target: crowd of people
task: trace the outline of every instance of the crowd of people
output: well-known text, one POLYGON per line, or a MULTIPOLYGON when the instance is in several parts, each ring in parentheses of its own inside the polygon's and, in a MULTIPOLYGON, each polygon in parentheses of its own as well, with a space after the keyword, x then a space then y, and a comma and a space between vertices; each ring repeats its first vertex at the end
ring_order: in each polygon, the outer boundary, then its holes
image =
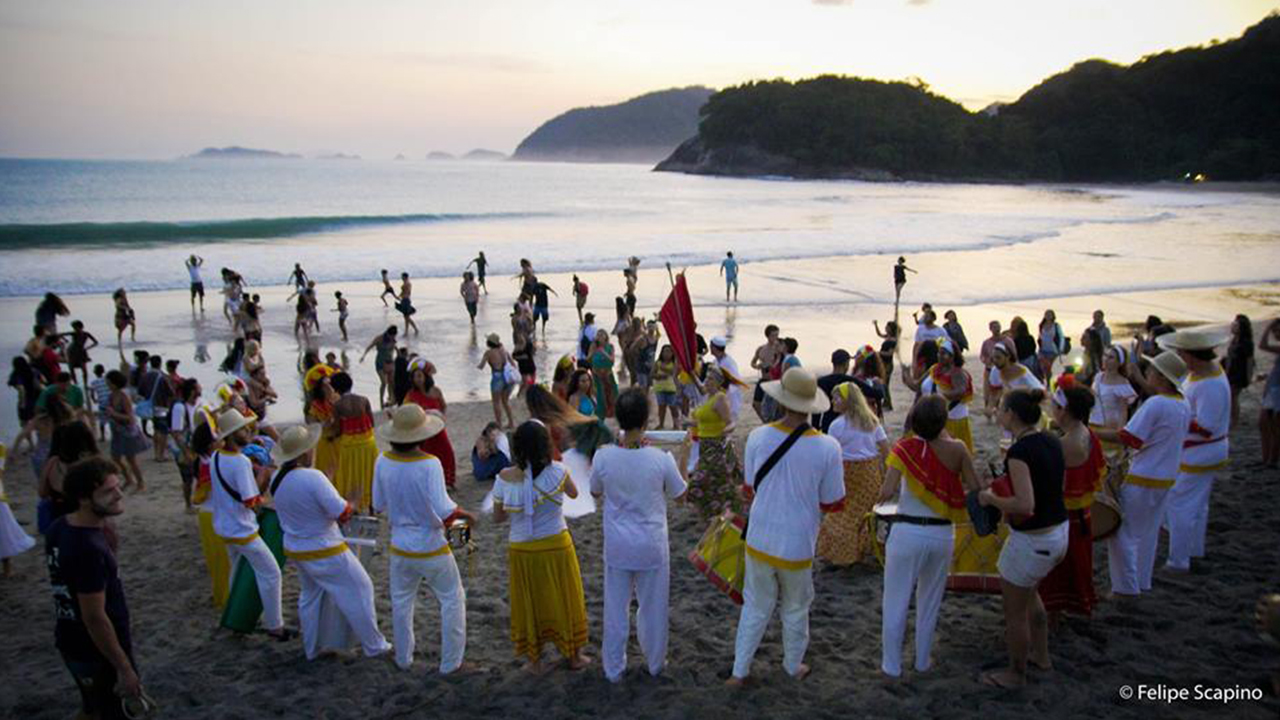
MULTIPOLYGON (((470 449, 473 475, 493 483, 491 520, 508 525, 510 633, 514 651, 537 674, 549 642, 574 670, 591 663, 583 584, 569 522, 591 495, 603 506, 604 560, 602 667, 609 681, 623 679, 634 596, 639 641, 649 673, 661 674, 666 662, 670 575, 667 505, 676 500, 706 523, 742 517, 743 571, 732 589, 741 601, 730 684, 744 683, 774 609, 780 609, 784 671, 804 678, 815 559, 836 567, 883 562, 882 673, 903 676, 902 645, 915 596, 915 671, 929 671, 939 610, 947 589, 994 589, 1002 598, 1009 664, 981 677, 998 688, 1023 685, 1030 667, 1050 668, 1048 633, 1062 615, 1089 616, 1099 601, 1094 585, 1092 507, 1105 501, 1123 517, 1106 544, 1112 597, 1127 603, 1150 591, 1161 526, 1168 527, 1168 571, 1185 572, 1204 554, 1212 486, 1228 459, 1228 433, 1239 417, 1239 393, 1255 379, 1254 337, 1248 317, 1237 316, 1229 333, 1173 328, 1152 317, 1132 342, 1116 342, 1101 310, 1079 337, 1079 353, 1050 309, 1032 332, 1023 318, 991 323, 974 362, 957 313, 922 305, 910 349, 902 345, 896 300, 911 270, 901 257, 895 268, 895 317, 874 331, 882 343, 834 351, 829 372, 813 372, 800 361, 798 341, 769 324, 743 376, 724 337, 696 338, 692 362, 681 364, 656 321, 636 314, 639 257, 628 261, 611 329, 585 309, 589 289, 576 275, 571 290, 581 321, 576 346, 559 358, 544 387, 533 358, 555 291, 522 259, 508 351, 499 333, 489 333, 478 368, 489 372, 493 417, 470 449), (980 415, 1000 425, 1002 467, 978 470, 971 411, 981 388, 980 415), (915 396, 901 428, 885 425, 894 374, 915 396), (677 457, 649 444, 655 426, 688 430, 677 457), (735 438, 747 393, 759 423, 740 449, 735 438), (517 424, 514 391, 529 416, 517 424), (889 529, 881 538, 869 514, 889 529)), ((57 644, 82 693, 86 712, 149 704, 131 648, 128 609, 114 554, 124 493, 146 487, 138 455, 177 464, 187 511, 198 515, 214 600, 225 605, 240 558, 250 569, 263 606, 262 629, 281 642, 298 637, 282 610, 282 564, 263 539, 267 511, 278 517, 284 552, 300 579, 297 618, 305 657, 358 644, 369 657, 391 652, 401 669, 414 664, 413 616, 418 590, 425 582, 441 607, 440 673, 466 672, 466 592, 452 550, 486 514, 451 499, 459 473, 435 366, 398 342, 416 329, 408 273, 397 291, 383 269, 382 282, 405 326, 390 325, 367 345, 380 384, 377 404, 353 391, 352 364, 308 349, 298 367, 307 424, 276 428, 268 412, 277 398, 262 354, 261 298, 246 292, 243 276, 224 267, 224 314, 235 335, 211 398, 171 360, 139 350, 126 362, 122 334, 137 323, 123 288, 114 295, 120 364, 111 370, 89 358, 98 342, 78 319, 62 334, 56 324, 71 311, 52 293, 38 305, 33 333, 11 374, 23 429, 12 450, 28 445, 40 496, 39 519, 58 607, 57 644), (379 516, 388 528, 393 641, 378 626, 372 580, 350 545, 355 517, 379 516), (325 626, 324 616, 343 618, 344 633, 325 626)), ((1280 451, 1280 366, 1275 364, 1262 389, 1262 465, 1275 468, 1280 451)), ((318 328, 316 282, 294 265, 295 334, 304 345, 318 328)), ((489 265, 482 252, 464 271, 460 294, 473 324, 489 265)), ((0 515, 0 550, 7 561, 27 540, 5 505, 0 515)), ((189 257, 192 308, 203 310, 202 258, 189 257)), ((1280 355, 1280 320, 1261 332, 1258 350, 1280 355)), ((731 253, 720 268, 736 301, 738 266, 731 253)), ((348 301, 335 292, 344 340, 348 301)))

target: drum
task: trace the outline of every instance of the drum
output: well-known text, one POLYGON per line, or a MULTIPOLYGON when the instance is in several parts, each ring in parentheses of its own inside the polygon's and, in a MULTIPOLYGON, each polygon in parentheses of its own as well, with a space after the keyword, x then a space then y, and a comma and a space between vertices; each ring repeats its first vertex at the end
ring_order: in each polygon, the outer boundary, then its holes
POLYGON ((953 592, 1000 593, 1000 575, 997 567, 999 555, 1009 532, 1008 525, 1001 522, 996 533, 980 537, 969 522, 954 523, 954 549, 946 588, 953 592))
POLYGON ((1094 542, 1105 540, 1117 532, 1123 521, 1123 515, 1119 500, 1119 492, 1125 472, 1121 463, 1108 463, 1108 472, 1101 488, 1094 496, 1094 502, 1090 509, 1092 536, 1094 542))
POLYGON ((350 518, 344 528, 344 534, 348 546, 366 569, 376 550, 381 526, 379 518, 375 516, 367 516, 357 515, 350 518))
POLYGON ((865 517, 868 527, 869 533, 873 540, 872 549, 875 556, 883 568, 885 561, 885 549, 893 517, 898 513, 898 507, 896 502, 888 502, 875 505, 865 517))
POLYGON ((710 580, 713 585, 737 604, 743 604, 742 591, 745 573, 745 533, 746 525, 745 518, 727 509, 724 514, 713 521, 688 557, 693 565, 710 580))

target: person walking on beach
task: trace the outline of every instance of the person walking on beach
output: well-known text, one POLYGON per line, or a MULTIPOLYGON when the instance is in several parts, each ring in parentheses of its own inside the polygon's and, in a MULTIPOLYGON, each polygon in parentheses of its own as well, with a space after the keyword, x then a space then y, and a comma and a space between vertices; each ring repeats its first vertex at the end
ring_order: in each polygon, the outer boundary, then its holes
POLYGON ((576 359, 579 367, 586 369, 590 369, 589 356, 591 346, 596 338, 597 328, 595 324, 595 317, 594 313, 589 312, 584 315, 583 324, 580 331, 578 339, 578 346, 576 352, 576 359))
POLYGON ((64 301, 57 295, 50 292, 45 295, 35 312, 35 324, 44 328, 51 335, 57 335, 57 317, 69 316, 70 312, 64 301))
POLYGON ((907 267, 905 257, 899 256, 893 270, 895 293, 895 304, 894 317, 896 322, 899 316, 899 306, 902 290, 907 282, 906 272, 917 274, 917 271, 907 267))
POLYGON ((380 270, 380 278, 384 288, 380 296, 380 298, 385 307, 389 307, 386 298, 389 294, 393 300, 399 300, 389 278, 389 274, 387 269, 380 270))
POLYGON ((502 412, 505 411, 507 418, 507 430, 515 427, 514 418, 510 405, 510 394, 514 383, 508 381, 505 372, 507 365, 513 362, 509 354, 503 346, 500 337, 495 333, 490 333, 486 339, 487 349, 476 369, 489 368, 491 373, 490 390, 495 421, 502 425, 502 412))
POLYGON ((69 339, 66 350, 67 365, 73 377, 78 369, 83 376, 84 386, 88 388, 89 376, 88 366, 91 361, 88 351, 93 348, 98 346, 99 342, 92 334, 86 331, 82 320, 74 320, 71 324, 72 331, 58 336, 69 339))
POLYGON ((617 444, 601 447, 593 457, 589 482, 591 495, 603 499, 604 571, 604 592, 602 662, 604 673, 609 682, 619 683, 627 667, 626 648, 630 632, 632 595, 637 599, 637 636, 650 674, 657 677, 665 667, 668 638, 669 594, 670 576, 667 501, 682 498, 687 486, 672 454, 646 445, 645 434, 650 412, 648 394, 641 388, 630 388, 618 397, 616 416, 623 433, 617 444))
POLYGON ((113 544, 104 531, 110 519, 124 513, 120 471, 111 461, 96 456, 71 465, 63 482, 63 495, 75 510, 53 522, 47 533, 45 551, 55 606, 55 643, 80 692, 82 717, 124 718, 123 708, 142 709, 144 693, 133 652, 130 616, 113 544))
POLYGON ((843 508, 845 497, 840 444, 808 426, 809 414, 825 412, 831 404, 818 388, 815 376, 802 368, 792 368, 778 381, 769 381, 761 387, 785 412, 780 422, 752 430, 745 447, 746 493, 751 503, 750 520, 746 533, 745 577, 743 587, 743 603, 736 634, 734 667, 728 685, 743 685, 750 672, 751 664, 777 602, 781 603, 784 672, 800 681, 811 668, 803 662, 809 639, 809 611, 813 598, 812 566, 822 514, 843 508))
POLYGON ((720 266, 720 274, 724 277, 726 284, 726 303, 730 302, 730 290, 732 290, 733 297, 733 301, 736 302, 738 298, 738 274, 739 264, 734 258, 733 252, 729 251, 720 266))
POLYGON ((224 316, 233 327, 233 331, 237 329, 236 317, 240 310, 245 283, 242 276, 238 273, 224 266, 221 270, 223 283, 224 307, 224 316))
POLYGON ((285 629, 282 615, 281 568, 260 534, 255 509, 267 499, 263 494, 268 478, 265 474, 256 479, 253 464, 241 451, 252 441, 250 421, 234 408, 218 415, 216 439, 222 441, 222 448, 213 454, 210 469, 214 530, 225 543, 231 573, 229 582, 233 581, 238 561, 242 558, 252 567, 264 611, 263 621, 268 635, 281 641, 293 638, 293 634, 285 629))
POLYGON ((134 404, 126 390, 128 382, 124 374, 117 370, 113 370, 107 373, 107 380, 112 389, 110 400, 104 411, 110 423, 111 433, 111 443, 110 448, 112 457, 120 467, 124 475, 124 488, 128 489, 132 485, 136 485, 136 492, 145 491, 145 482, 136 458, 138 454, 144 452, 149 446, 138 419, 134 411, 134 404))
POLYGON ((469 269, 472 265, 476 265, 476 272, 477 282, 480 288, 484 290, 485 295, 488 294, 486 282, 486 274, 488 262, 483 251, 479 251, 478 256, 469 262, 465 269, 469 269))
POLYGON ((447 528, 458 519, 472 525, 476 518, 452 500, 447 492, 444 473, 439 460, 421 448, 424 444, 444 431, 445 423, 441 417, 426 413, 416 405, 408 404, 397 409, 391 421, 380 428, 379 435, 392 449, 378 457, 374 472, 373 505, 376 512, 386 514, 390 525, 390 589, 396 666, 406 670, 412 666, 415 644, 414 621, 416 601, 420 584, 425 582, 438 602, 441 631, 439 674, 446 675, 462 669, 466 643, 466 596, 458 568, 446 535, 447 528))
POLYGON ((200 308, 200 312, 204 313, 204 302, 205 292, 204 285, 201 274, 201 269, 204 263, 203 258, 193 254, 184 263, 189 274, 190 282, 190 297, 192 309, 194 312, 197 298, 199 298, 200 308))
POLYGON ((308 276, 299 263, 296 263, 291 274, 289 280, 294 286, 297 293, 301 293, 308 285, 308 276))
POLYGON ((462 298, 470 319, 470 324, 474 326, 477 312, 480 289, 474 278, 474 274, 469 271, 464 271, 463 278, 459 291, 462 298))
POLYGON ((572 293, 575 299, 576 308, 580 324, 583 324, 583 310, 587 301, 589 290, 588 285, 580 280, 576 273, 573 277, 573 284, 572 293))
POLYGON ((336 300, 336 306, 335 310, 338 314, 338 323, 344 343, 348 342, 348 331, 346 325, 346 321, 349 316, 349 303, 343 296, 342 291, 335 291, 334 296, 336 300))
POLYGON ((407 272, 402 272, 401 277, 401 286, 396 308, 402 315, 405 323, 405 334, 408 335, 410 328, 412 328, 414 333, 418 335, 419 329, 410 317, 417 312, 411 301, 412 289, 412 285, 407 272))
MULTIPOLYGON (((545 283, 540 281, 535 278, 532 288, 532 295, 534 302, 532 321, 534 328, 540 317, 542 322, 542 335, 545 341, 546 325, 549 318, 549 303, 548 292, 554 295, 558 295, 555 290, 545 283)), ((532 341, 532 334, 530 338, 532 341)))
POLYGON ((111 295, 115 307, 114 322, 118 335, 118 347, 122 346, 123 333, 126 328, 130 329, 131 341, 136 341, 136 316, 128 301, 127 294, 124 288, 119 288, 111 295))
POLYGON ((380 407, 386 408, 388 404, 394 389, 394 364, 396 344, 396 337, 399 329, 394 325, 390 325, 384 332, 372 340, 361 355, 360 362, 364 361, 370 351, 376 349, 375 360, 375 370, 379 379, 379 393, 380 407))
POLYGON ((355 508, 340 496, 324 474, 311 467, 315 448, 323 430, 319 427, 293 426, 285 430, 271 454, 273 464, 278 465, 270 490, 284 536, 283 543, 285 556, 297 565, 299 583, 298 612, 305 657, 313 661, 324 648, 321 636, 325 605, 329 604, 339 612, 344 623, 358 639, 366 657, 375 657, 391 650, 391 646, 378 629, 372 580, 347 544, 339 526, 354 514, 355 508))

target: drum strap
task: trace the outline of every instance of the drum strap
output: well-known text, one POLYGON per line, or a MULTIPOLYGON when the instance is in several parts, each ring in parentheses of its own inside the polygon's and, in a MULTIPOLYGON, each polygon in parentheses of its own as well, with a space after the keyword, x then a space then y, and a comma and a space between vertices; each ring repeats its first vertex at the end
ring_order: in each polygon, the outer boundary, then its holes
POLYGON ((213 456, 213 469, 223 490, 234 500, 238 503, 243 503, 242 496, 237 492, 224 480, 220 470, 218 453, 216 451, 213 456))
MULTIPOLYGON (((800 423, 790 434, 773 452, 758 469, 753 481, 753 490, 758 491, 760 485, 767 474, 783 457, 791 448, 810 428, 809 423, 800 423)), ((746 538, 748 524, 751 516, 747 516, 742 531, 742 538, 746 538)))

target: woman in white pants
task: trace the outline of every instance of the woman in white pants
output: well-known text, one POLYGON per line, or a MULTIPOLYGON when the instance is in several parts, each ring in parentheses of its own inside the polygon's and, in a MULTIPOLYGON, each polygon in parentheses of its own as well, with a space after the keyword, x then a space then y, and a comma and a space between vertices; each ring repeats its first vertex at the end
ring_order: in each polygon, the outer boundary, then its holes
POLYGON ((889 677, 900 678, 902 648, 912 591, 916 599, 916 672, 930 669, 932 641, 954 546, 952 521, 966 518, 965 492, 978 487, 971 456, 964 444, 944 433, 948 414, 947 402, 939 395, 923 396, 910 411, 909 422, 914 437, 901 439, 891 451, 879 500, 884 503, 898 496, 898 514, 894 517, 886 545, 882 613, 882 672, 889 677))
POLYGON ((441 650, 439 668, 441 675, 475 668, 463 662, 466 644, 466 597, 459 572, 445 533, 447 527, 458 518, 474 523, 474 517, 451 500, 447 492, 443 467, 439 460, 421 449, 422 442, 444 431, 444 419, 412 403, 407 403, 396 410, 391 421, 379 429, 379 436, 391 445, 391 451, 382 454, 375 464, 373 484, 373 506, 376 512, 386 513, 391 525, 390 589, 397 664, 402 670, 411 667, 415 645, 414 624, 415 606, 420 584, 425 583, 439 603, 441 623, 441 650))
POLYGON ((1044 395, 1042 390, 1017 389, 1004 394, 998 417, 999 424, 1012 435, 1013 443, 1006 454, 1005 467, 1012 491, 1010 496, 999 496, 993 487, 985 489, 977 496, 981 505, 998 507, 1005 515, 1011 529, 998 559, 1009 655, 1009 668, 982 675, 983 684, 1005 688, 1026 685, 1028 658, 1043 670, 1049 668, 1047 615, 1036 587, 1065 556, 1068 545, 1068 518, 1064 498, 1065 459, 1061 440, 1047 432, 1038 432, 1044 395))
POLYGON ((323 428, 319 424, 308 427, 296 426, 287 429, 272 452, 273 460, 281 466, 270 487, 284 534, 285 555, 299 568, 300 587, 298 609, 306 658, 312 661, 323 649, 346 650, 351 633, 357 637, 366 656, 373 657, 389 651, 391 647, 377 627, 372 583, 365 569, 348 547, 339 526, 354 514, 354 509, 337 491, 324 474, 310 467, 323 428), (329 625, 338 622, 344 624, 340 632, 333 632, 329 625), (329 617, 335 608, 342 618, 329 617))

